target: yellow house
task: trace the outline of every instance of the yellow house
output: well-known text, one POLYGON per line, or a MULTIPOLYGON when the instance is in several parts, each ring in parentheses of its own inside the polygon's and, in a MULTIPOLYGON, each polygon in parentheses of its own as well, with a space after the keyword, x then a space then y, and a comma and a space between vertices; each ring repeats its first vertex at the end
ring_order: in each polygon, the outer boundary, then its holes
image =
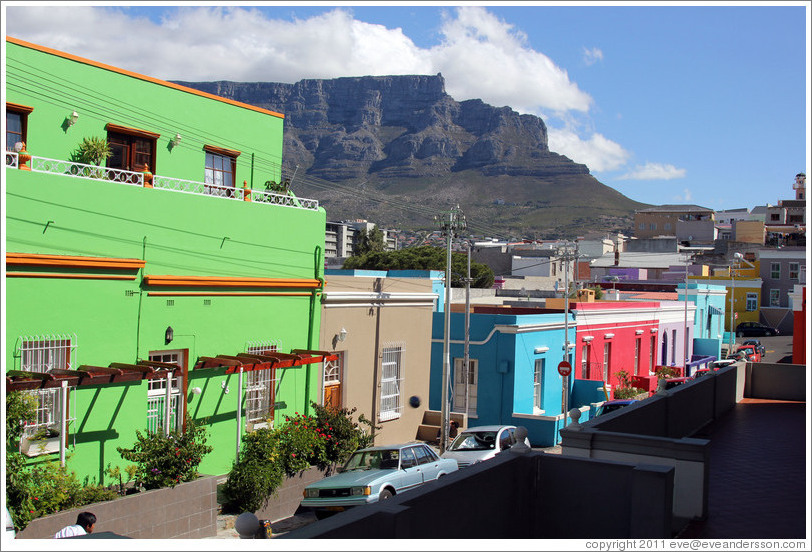
POLYGON ((759 276, 759 261, 751 261, 752 266, 742 266, 734 268, 728 267, 711 271, 703 270, 703 276, 689 276, 689 280, 701 283, 706 283, 725 286, 727 288, 726 303, 725 330, 730 332, 731 314, 731 293, 735 297, 732 310, 734 319, 734 327, 743 322, 760 322, 760 313, 762 280, 759 276))

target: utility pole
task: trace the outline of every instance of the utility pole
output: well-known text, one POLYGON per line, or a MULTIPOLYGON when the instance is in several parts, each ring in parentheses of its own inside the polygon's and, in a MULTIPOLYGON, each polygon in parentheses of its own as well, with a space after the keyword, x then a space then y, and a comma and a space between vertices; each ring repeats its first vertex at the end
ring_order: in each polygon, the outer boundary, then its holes
MULTIPOLYGON (((568 334, 569 326, 568 322, 569 312, 569 266, 570 262, 573 258, 570 253, 569 248, 569 243, 565 243, 563 258, 565 265, 565 271, 564 294, 565 301, 564 324, 564 346, 563 361, 569 362, 569 341, 568 334)), ((569 385, 568 384, 569 376, 562 376, 562 401, 563 427, 566 427, 567 422, 568 400, 569 385)))
POLYGON ((472 245, 469 239, 467 242, 467 263, 466 286, 465 321, 464 365, 465 389, 465 398, 464 405, 466 418, 469 412, 470 359, 469 351, 470 347, 470 295, 471 273, 471 251, 472 245))
POLYGON ((466 229, 466 223, 465 218, 458 205, 454 209, 445 212, 434 218, 439 224, 446 238, 446 245, 447 251, 445 281, 445 293, 443 365, 441 403, 440 453, 444 453, 448 445, 448 433, 450 417, 449 401, 450 359, 449 343, 450 337, 451 255, 451 242, 457 231, 466 229))
POLYGON ((688 357, 688 332, 689 334, 687 317, 688 305, 688 260, 689 258, 686 254, 685 263, 685 281, 684 312, 684 372, 683 376, 688 376, 687 369, 689 360, 688 357))

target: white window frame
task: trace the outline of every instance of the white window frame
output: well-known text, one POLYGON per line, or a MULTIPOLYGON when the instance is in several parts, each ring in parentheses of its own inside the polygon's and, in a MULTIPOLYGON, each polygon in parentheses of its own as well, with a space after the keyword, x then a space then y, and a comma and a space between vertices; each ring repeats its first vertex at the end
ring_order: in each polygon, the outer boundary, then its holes
POLYGON ((653 375, 655 372, 656 363, 658 348, 658 341, 656 333, 651 335, 650 342, 650 366, 649 375, 653 375))
POLYGON ((780 279, 781 275, 781 262, 771 262, 770 275, 771 279, 780 279))
MULTIPOLYGON (((452 411, 460 413, 464 413, 466 409, 465 400, 465 396, 466 375, 463 369, 464 358, 454 358, 454 389, 452 411)), ((477 401, 478 373, 478 359, 469 358, 468 385, 468 400, 467 411, 468 417, 476 417, 477 401)))
POLYGON ((402 386, 404 370, 404 359, 405 345, 401 343, 385 344, 382 350, 381 363, 381 379, 379 403, 378 421, 382 422, 400 418, 403 406, 402 393, 402 386))
POLYGON ((780 289, 769 289, 769 307, 780 307, 780 289))
POLYGON ((585 342, 582 346, 581 376, 582 379, 589 379, 589 364, 590 346, 590 342, 585 342))
MULTIPOLYGON (((78 344, 76 334, 49 334, 51 335, 20 336, 20 370, 38 373, 47 373, 54 369, 64 369, 69 370, 76 366, 76 352, 78 344)), ((32 390, 28 392, 37 398, 37 403, 35 419, 24 424, 24 437, 33 437, 40 429, 58 429, 61 425, 62 412, 66 405, 63 405, 61 387, 32 390)), ((69 421, 75 420, 75 415, 67 417, 69 421)))
POLYGON ((788 272, 789 280, 794 281, 799 281, 800 275, 800 263, 796 262, 789 262, 789 268, 788 272))
POLYGON ((534 367, 533 398, 533 402, 534 412, 539 411, 543 411, 542 404, 543 406, 543 401, 544 381, 546 369, 546 358, 539 358, 535 360, 534 367))
MULTIPOLYGON (((274 406, 272 399, 276 397, 276 387, 278 383, 275 369, 267 369, 263 370, 254 370, 245 372, 245 422, 252 425, 254 429, 271 425, 269 418, 274 406)), ((264 341, 251 341, 246 344, 246 353, 258 355, 280 351, 281 342, 277 340, 268 340, 264 341)))
POLYGON ((609 374, 611 358, 611 347, 612 343, 609 341, 604 341, 604 349, 603 372, 603 378, 604 382, 609 383, 609 374))
POLYGON ((633 375, 639 375, 640 362, 641 338, 635 338, 634 362, 634 366, 633 375))
MULTIPOLYGON (((163 426, 165 413, 167 376, 148 380, 147 397, 147 415, 146 424, 148 433, 157 433, 164 430, 163 426)), ((181 398, 181 377, 171 376, 170 407, 170 431, 181 431, 183 419, 180 414, 183 408, 181 398)), ((180 350, 158 350, 149 352, 149 360, 157 362, 174 363, 181 367, 183 366, 184 352, 180 350)))
POLYGON ((746 312, 752 312, 758 310, 758 294, 754 292, 748 292, 746 295, 746 312))

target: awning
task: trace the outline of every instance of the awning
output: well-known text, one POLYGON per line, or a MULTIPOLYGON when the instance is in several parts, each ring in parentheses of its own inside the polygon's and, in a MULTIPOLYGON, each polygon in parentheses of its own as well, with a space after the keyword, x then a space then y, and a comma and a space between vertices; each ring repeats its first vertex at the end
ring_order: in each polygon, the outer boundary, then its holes
POLYGON ((168 370, 175 374, 182 370, 177 364, 164 363, 149 361, 138 361, 138 364, 112 363, 107 367, 85 365, 79 366, 76 370, 54 369, 47 372, 36 372, 12 370, 6 372, 6 386, 7 392, 15 391, 41 389, 60 387, 63 381, 67 381, 68 386, 93 385, 166 377, 168 370))
POLYGON ((260 354, 240 353, 236 355, 218 355, 214 357, 201 356, 192 369, 196 370, 226 367, 226 374, 236 373, 239 367, 244 371, 250 371, 281 368, 297 368, 307 364, 319 363, 339 358, 332 353, 321 351, 313 351, 301 349, 297 349, 289 353, 271 352, 260 354))
POLYGON ((713 306, 709 306, 709 314, 716 315, 724 315, 724 312, 717 308, 713 306))

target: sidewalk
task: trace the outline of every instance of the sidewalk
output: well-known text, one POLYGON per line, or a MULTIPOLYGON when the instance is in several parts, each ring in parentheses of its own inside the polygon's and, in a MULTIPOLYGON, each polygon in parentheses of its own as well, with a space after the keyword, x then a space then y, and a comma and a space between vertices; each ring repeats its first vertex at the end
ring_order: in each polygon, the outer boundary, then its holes
MULTIPOLYGON (((272 530, 272 538, 277 537, 288 532, 316 521, 315 515, 311 512, 302 512, 291 517, 273 522, 271 526, 272 530)), ((239 539, 240 537, 234 527, 234 522, 238 516, 235 514, 230 515, 220 514, 217 517, 217 536, 205 537, 209 539, 239 539)))

